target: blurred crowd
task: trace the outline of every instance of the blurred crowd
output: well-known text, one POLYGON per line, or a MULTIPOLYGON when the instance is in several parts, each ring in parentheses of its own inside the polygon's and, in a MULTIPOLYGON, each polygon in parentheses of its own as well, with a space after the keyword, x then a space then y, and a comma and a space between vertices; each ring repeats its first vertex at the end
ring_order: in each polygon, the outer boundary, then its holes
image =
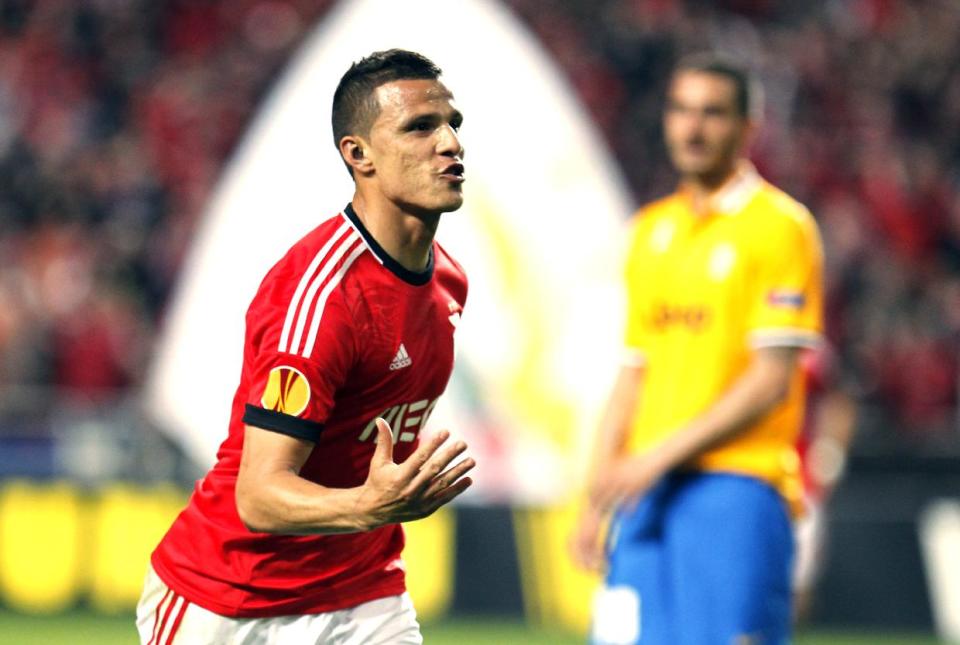
POLYGON ((66 394, 97 400, 140 382, 155 332, 192 234, 220 171, 259 101, 295 47, 329 3, 315 1, 199 0, 156 2, 149 0, 5 0, 0 3, 0 385, 54 385, 66 394))
MULTIPOLYGON (((842 385, 864 405, 868 439, 897 448, 959 445, 956 416, 960 322, 960 32, 960 5, 950 0, 831 0, 814 4, 770 0, 509 0, 510 9, 532 29, 558 61, 619 160, 639 203, 669 192, 674 182, 661 141, 659 116, 666 77, 678 55, 707 48, 728 50, 748 61, 765 86, 765 123, 752 155, 763 174, 808 205, 821 223, 827 255, 828 335, 841 360, 842 385)), ((69 396, 104 397, 138 384, 191 236, 219 174, 255 108, 290 55, 332 2, 316 0, 87 0, 5 0, 0 3, 0 387, 51 384, 69 396)))

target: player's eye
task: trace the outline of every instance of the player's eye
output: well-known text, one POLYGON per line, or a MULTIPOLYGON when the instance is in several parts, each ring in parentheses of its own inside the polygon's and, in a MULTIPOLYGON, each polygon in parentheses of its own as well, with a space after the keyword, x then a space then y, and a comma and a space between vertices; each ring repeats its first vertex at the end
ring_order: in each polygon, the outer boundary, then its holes
POLYGON ((709 117, 723 117, 728 115, 730 111, 726 108, 722 106, 711 105, 705 108, 704 114, 709 117))
POLYGON ((412 123, 409 127, 409 131, 422 132, 427 132, 433 130, 433 123, 428 120, 417 120, 412 123))

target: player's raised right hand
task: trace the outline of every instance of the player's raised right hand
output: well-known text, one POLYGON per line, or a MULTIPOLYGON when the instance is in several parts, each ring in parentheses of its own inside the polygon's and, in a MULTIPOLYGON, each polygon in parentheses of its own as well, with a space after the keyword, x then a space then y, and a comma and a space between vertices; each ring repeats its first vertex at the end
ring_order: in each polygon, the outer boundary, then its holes
POLYGON ((465 476, 476 464, 472 458, 463 459, 452 466, 449 465, 468 448, 462 440, 444 446, 450 432, 442 431, 425 441, 402 464, 395 463, 393 457, 393 437, 389 424, 379 417, 376 421, 377 441, 369 472, 358 499, 359 511, 369 518, 370 528, 427 517, 462 493, 472 484, 472 480, 465 476))

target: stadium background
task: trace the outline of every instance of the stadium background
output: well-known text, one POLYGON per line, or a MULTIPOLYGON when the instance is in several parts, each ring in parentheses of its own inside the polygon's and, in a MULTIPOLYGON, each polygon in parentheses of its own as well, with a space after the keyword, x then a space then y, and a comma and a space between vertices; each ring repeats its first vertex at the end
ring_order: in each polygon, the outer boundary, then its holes
MULTIPOLYGON (((289 59, 335 3, 302 1, 178 2, 37 0, 0 2, 0 602, 0 642, 104 642, 134 638, 128 622, 148 550, 182 503, 199 466, 143 412, 142 394, 173 289, 222 171, 289 59)), ((735 51, 754 63, 767 89, 766 124, 752 156, 763 173, 810 206, 822 226, 828 261, 828 336, 840 355, 843 385, 859 405, 858 429, 844 481, 833 500, 827 562, 809 630, 817 642, 839 642, 838 629, 880 643, 880 633, 933 634, 937 614, 956 591, 938 581, 960 573, 925 556, 924 544, 950 542, 950 506, 941 532, 930 530, 930 502, 960 492, 960 440, 957 413, 960 282, 960 6, 950 1, 849 0, 820 3, 732 0, 724 2, 511 0, 505 6, 549 53, 619 164, 635 204, 665 193, 674 182, 660 142, 659 111, 665 78, 676 55, 707 46, 735 51)), ((589 581, 560 564, 566 508, 491 496, 414 526, 410 567, 430 570, 414 583, 423 613, 441 629, 462 629, 450 638, 522 638, 496 632, 520 621, 552 630, 545 643, 582 629, 589 581), (466 616, 483 617, 481 622, 450 623, 466 616)), ((503 440, 492 427, 484 455, 496 459, 503 440)))

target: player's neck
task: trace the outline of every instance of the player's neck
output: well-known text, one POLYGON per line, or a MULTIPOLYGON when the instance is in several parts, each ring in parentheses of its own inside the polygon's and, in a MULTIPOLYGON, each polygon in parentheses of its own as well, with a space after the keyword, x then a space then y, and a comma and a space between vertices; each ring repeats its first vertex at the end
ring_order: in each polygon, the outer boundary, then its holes
POLYGON ((352 203, 357 216, 370 234, 383 249, 389 255, 406 269, 415 272, 422 272, 428 267, 430 256, 430 251, 439 220, 440 214, 414 214, 405 212, 394 204, 380 200, 370 200, 358 192, 354 196, 352 203))
POLYGON ((693 211, 704 216, 710 212, 713 198, 738 172, 739 166, 736 162, 710 173, 684 175, 681 179, 681 186, 688 193, 693 204, 693 211))

